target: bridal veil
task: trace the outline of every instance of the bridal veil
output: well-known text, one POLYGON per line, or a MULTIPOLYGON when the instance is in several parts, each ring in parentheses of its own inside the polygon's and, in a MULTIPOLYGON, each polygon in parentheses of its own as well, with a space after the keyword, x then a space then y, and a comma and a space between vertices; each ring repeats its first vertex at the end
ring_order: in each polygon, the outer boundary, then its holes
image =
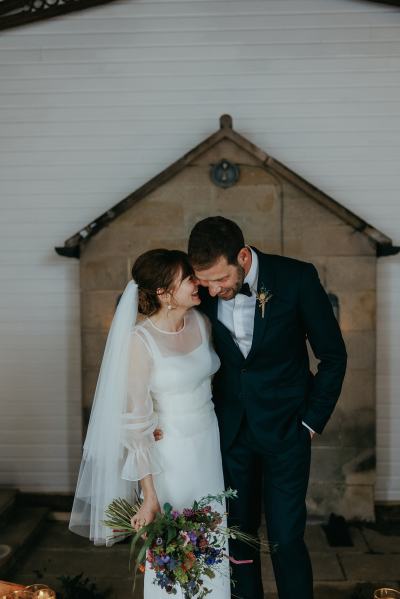
MULTIPOLYGON (((158 465, 151 461, 150 452, 156 423, 149 398, 137 397, 136 406, 132 407, 132 385, 132 339, 137 336, 132 334, 136 322, 138 310, 138 287, 134 281, 130 281, 122 294, 115 313, 108 336, 96 388, 81 462, 70 520, 69 528, 72 532, 87 537, 97 545, 112 545, 122 537, 113 538, 111 530, 101 523, 105 518, 104 509, 116 498, 123 498, 134 503, 139 479, 149 473, 157 473, 158 465), (135 471, 135 463, 145 463, 146 470, 135 471), (146 440, 143 447, 143 441, 135 444, 135 437, 146 440), (143 459, 137 459, 138 454, 142 455, 143 459)), ((143 345, 143 354, 147 351, 143 345)))

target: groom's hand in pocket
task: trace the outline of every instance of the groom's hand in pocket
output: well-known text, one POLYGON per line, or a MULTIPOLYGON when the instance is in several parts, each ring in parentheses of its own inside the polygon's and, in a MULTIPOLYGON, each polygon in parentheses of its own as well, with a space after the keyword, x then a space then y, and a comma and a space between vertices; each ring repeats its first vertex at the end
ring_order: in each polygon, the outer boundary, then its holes
POLYGON ((313 430, 303 421, 302 424, 308 431, 310 435, 311 439, 312 440, 315 434, 315 431, 313 430))
POLYGON ((154 430, 153 434, 155 441, 158 441, 162 439, 163 437, 163 432, 162 430, 157 428, 157 429, 154 430))

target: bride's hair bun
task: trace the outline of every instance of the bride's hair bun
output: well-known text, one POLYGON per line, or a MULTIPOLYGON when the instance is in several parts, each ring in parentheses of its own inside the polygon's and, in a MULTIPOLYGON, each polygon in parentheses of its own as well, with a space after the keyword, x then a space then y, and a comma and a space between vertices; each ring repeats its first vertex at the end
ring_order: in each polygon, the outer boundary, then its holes
POLYGON ((157 312, 161 306, 157 290, 172 291, 176 283, 181 281, 193 274, 193 270, 191 266, 186 253, 178 250, 158 249, 154 249, 141 254, 136 260, 132 268, 132 277, 136 282, 138 286, 138 298, 139 302, 138 309, 140 313, 146 316, 150 316, 157 312))
POLYGON ((147 290, 141 289, 139 286, 138 301, 138 309, 140 313, 147 316, 150 316, 159 310, 160 304, 156 294, 147 290))

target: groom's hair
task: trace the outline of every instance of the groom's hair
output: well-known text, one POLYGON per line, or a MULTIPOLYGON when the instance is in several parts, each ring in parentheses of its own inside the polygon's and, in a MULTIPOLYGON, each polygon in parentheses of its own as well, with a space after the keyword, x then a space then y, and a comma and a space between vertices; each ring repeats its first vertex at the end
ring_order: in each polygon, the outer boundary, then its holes
POLYGON ((229 264, 237 264, 237 258, 240 251, 245 245, 243 233, 239 226, 234 222, 221 216, 214 216, 202 220, 197 223, 192 230, 189 238, 188 249, 189 260, 194 268, 199 269, 203 269, 211 267, 220 257, 225 257, 229 264))

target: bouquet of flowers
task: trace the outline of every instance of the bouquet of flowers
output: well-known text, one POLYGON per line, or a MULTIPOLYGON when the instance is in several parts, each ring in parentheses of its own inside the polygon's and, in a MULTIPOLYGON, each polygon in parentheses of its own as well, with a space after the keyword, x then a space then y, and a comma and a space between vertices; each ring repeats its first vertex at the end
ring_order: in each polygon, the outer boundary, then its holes
POLYGON ((140 507, 140 501, 132 506, 126 500, 116 499, 108 506, 106 513, 108 520, 104 521, 104 525, 111 528, 113 532, 112 538, 134 535, 131 543, 130 564, 139 539, 143 539, 143 544, 139 550, 135 561, 134 580, 138 571, 143 572, 147 566, 155 572, 154 583, 170 594, 176 594, 179 587, 182 589, 185 599, 195 597, 202 599, 211 592, 204 584, 204 577, 214 578, 219 565, 225 559, 235 561, 226 554, 226 540, 237 539, 252 545, 261 545, 259 540, 241 531, 236 527, 226 527, 220 512, 212 509, 210 503, 215 502, 223 505, 224 499, 232 499, 237 497, 237 491, 229 489, 217 495, 209 495, 194 502, 192 506, 177 512, 169 503, 164 504, 162 513, 158 513, 153 521, 136 531, 132 528, 131 519, 140 507))

